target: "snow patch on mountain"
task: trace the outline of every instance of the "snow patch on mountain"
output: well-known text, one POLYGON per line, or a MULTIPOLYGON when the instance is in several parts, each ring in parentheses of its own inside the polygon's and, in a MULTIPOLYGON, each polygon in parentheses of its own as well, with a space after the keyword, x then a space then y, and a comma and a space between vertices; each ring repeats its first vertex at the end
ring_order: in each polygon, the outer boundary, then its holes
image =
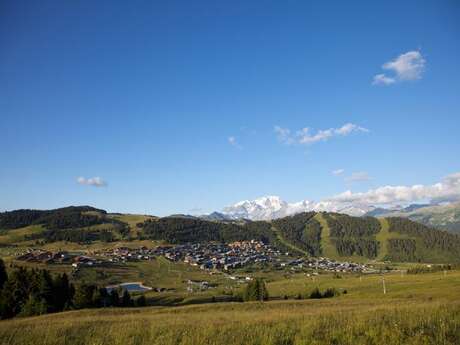
POLYGON ((308 200, 304 200, 297 202, 289 203, 276 196, 266 196, 253 200, 245 200, 224 208, 222 213, 229 218, 234 219, 243 218, 253 220, 267 220, 279 218, 304 212, 314 211, 318 212, 322 211, 331 212, 344 213, 353 216, 362 216, 368 212, 372 211, 375 207, 367 205, 360 205, 331 201, 324 201, 316 202, 308 200))

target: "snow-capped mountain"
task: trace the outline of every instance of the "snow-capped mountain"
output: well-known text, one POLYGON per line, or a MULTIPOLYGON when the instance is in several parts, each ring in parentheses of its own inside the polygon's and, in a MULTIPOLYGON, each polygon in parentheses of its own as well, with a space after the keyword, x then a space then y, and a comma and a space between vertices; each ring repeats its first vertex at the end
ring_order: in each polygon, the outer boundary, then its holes
POLYGON ((227 207, 220 213, 216 212, 205 217, 212 219, 221 219, 232 220, 239 219, 262 220, 270 220, 300 213, 312 211, 321 212, 321 211, 342 213, 352 216, 395 217, 406 217, 412 220, 417 221, 426 225, 450 231, 456 233, 460 233, 460 202, 443 204, 412 204, 407 206, 401 205, 393 205, 386 208, 363 204, 349 203, 345 203, 332 200, 316 202, 307 200, 291 203, 284 201, 279 197, 275 196, 266 196, 251 201, 249 200, 242 201, 227 207))
POLYGON ((307 200, 291 203, 282 200, 277 196, 266 196, 251 201, 245 200, 224 208, 222 213, 229 218, 234 219, 243 218, 254 220, 267 220, 279 218, 303 212, 316 211, 322 211, 343 213, 355 216, 362 216, 368 212, 372 211, 375 207, 367 205, 353 205, 332 201, 327 201, 315 202, 307 200))

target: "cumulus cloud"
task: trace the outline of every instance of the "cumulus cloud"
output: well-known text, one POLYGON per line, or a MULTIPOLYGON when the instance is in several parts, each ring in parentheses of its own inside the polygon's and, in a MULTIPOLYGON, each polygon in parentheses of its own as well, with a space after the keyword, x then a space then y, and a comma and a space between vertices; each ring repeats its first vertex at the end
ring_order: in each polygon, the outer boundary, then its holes
POLYGON ((311 132, 310 128, 306 127, 297 132, 297 135, 299 143, 304 144, 308 144, 315 143, 321 141, 325 141, 332 137, 334 133, 333 129, 322 130, 318 130, 315 134, 311 132))
POLYGON ((389 205, 397 203, 407 203, 427 200, 432 201, 456 201, 460 200, 460 172, 446 176, 439 182, 432 185, 393 186, 385 186, 370 190, 366 192, 356 193, 349 191, 339 194, 326 200, 344 203, 378 205, 389 205))
POLYGON ((230 136, 229 138, 228 136, 228 143, 233 146, 239 149, 242 149, 242 146, 239 144, 234 136, 230 136))
POLYGON ((78 177, 76 182, 82 185, 87 185, 97 187, 102 187, 107 186, 107 184, 102 178, 98 177, 88 178, 82 177, 78 177))
POLYGON ((332 170, 332 174, 336 176, 338 176, 342 175, 345 171, 344 169, 337 169, 333 171, 332 170))
POLYGON ((384 74, 378 74, 374 76, 372 84, 375 85, 388 85, 392 84, 396 82, 396 79, 389 77, 388 77, 384 74))
POLYGON ((419 51, 410 51, 400 55, 392 61, 387 62, 382 65, 382 69, 392 72, 393 76, 388 76, 385 74, 378 74, 373 77, 373 85, 390 85, 396 82, 415 80, 421 79, 423 73, 425 69, 426 61, 419 51))
POLYGON ((349 176, 345 178, 345 181, 348 182, 361 182, 370 180, 371 178, 367 172, 363 171, 359 172, 354 172, 349 176))
POLYGON ((337 128, 331 128, 314 132, 310 128, 306 127, 300 130, 293 134, 290 129, 284 128, 277 126, 274 127, 274 130, 277 135, 279 141, 288 144, 298 143, 299 144, 311 144, 323 141, 326 141, 333 137, 338 136, 346 136, 354 132, 369 132, 369 130, 365 128, 352 123, 347 123, 341 127, 337 128))
POLYGON ((292 138, 290 129, 279 127, 281 126, 275 126, 274 129, 275 132, 279 141, 286 144, 292 144, 294 143, 294 139, 292 138))

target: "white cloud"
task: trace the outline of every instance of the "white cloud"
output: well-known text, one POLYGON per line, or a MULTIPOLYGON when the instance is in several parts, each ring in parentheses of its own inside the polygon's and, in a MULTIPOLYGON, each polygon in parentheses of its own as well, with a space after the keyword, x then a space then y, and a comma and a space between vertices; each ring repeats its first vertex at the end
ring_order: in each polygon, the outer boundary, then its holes
POLYGON ((315 134, 311 133, 310 128, 303 128, 303 129, 297 132, 297 135, 299 143, 304 144, 310 144, 315 143, 321 141, 326 141, 334 135, 334 133, 332 129, 322 130, 318 130, 315 134))
POLYGON ((378 74, 374 76, 372 84, 375 85, 389 85, 395 83, 396 81, 394 78, 388 77, 384 74, 378 74))
POLYGON ((388 207, 415 202, 425 202, 429 201, 434 202, 445 202, 460 201, 460 172, 446 176, 439 182, 432 185, 392 186, 386 186, 360 193, 354 193, 350 191, 317 202, 310 200, 302 200, 298 202, 290 203, 273 196, 260 198, 252 201, 246 200, 225 208, 222 212, 235 216, 251 219, 270 219, 282 217, 302 212, 317 211, 337 212, 357 216, 361 216, 373 209, 373 206, 388 207))
POLYGON ((344 169, 338 169, 333 171, 332 170, 332 174, 336 176, 342 175, 345 171, 344 169))
POLYGON ((385 186, 370 190, 366 192, 358 193, 354 193, 350 191, 345 192, 332 197, 326 200, 344 203, 378 205, 388 205, 398 203, 412 202, 428 200, 433 201, 453 201, 460 200, 460 172, 446 176, 439 182, 432 185, 393 186, 385 186))
POLYGON ((351 123, 348 123, 339 128, 334 130, 336 134, 345 136, 348 135, 353 132, 369 132, 369 130, 365 128, 361 127, 351 123))
POLYGON ((399 57, 392 61, 385 63, 382 68, 388 70, 394 71, 400 80, 413 80, 420 79, 425 67, 425 60, 422 56, 419 51, 411 51, 400 55, 399 57))
POLYGON ((228 140, 229 144, 239 149, 242 149, 242 146, 239 144, 234 136, 230 136, 229 138, 228 136, 228 140))
POLYGON ((393 72, 395 76, 388 76, 384 74, 378 74, 374 76, 373 81, 373 85, 389 85, 397 82, 415 80, 421 79, 423 73, 425 69, 426 60, 423 57, 419 51, 410 51, 400 55, 395 59, 391 61, 387 62, 382 65, 382 69, 393 72))
POLYGON ((312 132, 310 128, 307 127, 297 131, 295 135, 293 135, 290 129, 284 128, 277 126, 274 127, 274 130, 277 135, 279 141, 288 144, 298 143, 299 144, 311 144, 322 141, 326 141, 331 138, 337 136, 346 136, 354 132, 369 132, 369 130, 363 127, 351 123, 347 123, 341 127, 337 128, 331 128, 323 130, 319 130, 315 133, 312 132))
POLYGON ((367 172, 363 171, 359 172, 354 172, 349 176, 345 178, 345 181, 348 182, 361 182, 370 180, 371 178, 367 172))
POLYGON ((278 140, 283 143, 290 144, 294 143, 294 141, 292 137, 291 136, 291 132, 289 129, 280 127, 281 126, 276 126, 275 125, 274 130, 277 135, 278 140))
POLYGON ((107 184, 104 180, 99 177, 88 178, 82 177, 78 177, 76 182, 82 185, 88 185, 98 187, 102 187, 107 186, 107 184))

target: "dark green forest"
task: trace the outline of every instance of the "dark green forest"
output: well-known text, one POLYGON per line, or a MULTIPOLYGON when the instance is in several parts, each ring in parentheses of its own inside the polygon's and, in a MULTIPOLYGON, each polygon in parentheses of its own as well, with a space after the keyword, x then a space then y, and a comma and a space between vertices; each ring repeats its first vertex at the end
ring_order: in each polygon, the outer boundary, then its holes
POLYGON ((392 261, 399 261, 403 262, 404 261, 415 262, 419 260, 416 253, 417 246, 416 245, 416 240, 412 239, 388 239, 388 249, 389 255, 392 261))
POLYGON ((380 229, 380 223, 377 218, 369 217, 354 217, 342 214, 334 213, 327 213, 326 216, 329 225, 331 237, 338 238, 344 238, 351 237, 355 238, 360 237, 371 237, 379 233, 380 229))
POLYGON ((173 217, 165 217, 158 220, 150 221, 146 221, 143 225, 143 236, 149 239, 166 241, 170 243, 177 244, 192 242, 204 242, 208 241, 231 242, 235 241, 256 239, 265 243, 272 243, 276 240, 269 223, 261 221, 247 222, 243 224, 215 222, 202 220, 197 218, 173 217))
POLYGON ((366 257, 372 259, 377 257, 379 249, 379 244, 374 236, 380 232, 380 223, 376 218, 370 217, 353 217, 341 214, 333 213, 335 214, 324 214, 329 226, 331 239, 334 244, 339 255, 344 256, 348 256, 357 255, 366 257))
POLYGON ((40 269, 28 269, 21 267, 15 267, 7 274, 4 263, 0 258, 0 319, 5 319, 17 316, 28 316, 37 315, 75 309, 109 307, 113 306, 120 307, 129 307, 135 304, 139 306, 145 305, 145 300, 138 300, 134 301, 126 290, 120 291, 113 289, 109 291, 103 287, 99 287, 93 284, 79 284, 75 286, 70 282, 68 277, 65 273, 61 274, 52 275, 49 271, 40 269))
POLYGON ((107 217, 106 211, 87 206, 75 207, 69 207, 46 211, 32 210, 22 210, 0 213, 0 229, 9 230, 31 225, 42 225, 45 229, 44 231, 26 236, 26 240, 42 240, 45 242, 65 241, 83 243, 88 243, 95 241, 112 242, 119 238, 126 239, 129 233, 129 228, 127 224, 112 218, 107 217), (102 224, 109 224, 108 229, 95 229, 90 227, 102 224), (89 214, 86 212, 97 212, 97 214, 89 214))
POLYGON ((408 220, 405 218, 393 217, 387 219, 390 226, 389 231, 407 235, 411 239, 393 239, 389 240, 389 254, 391 260, 400 261, 432 261, 433 255, 449 258, 460 261, 460 236, 439 230, 435 230, 422 224, 408 220))
POLYGON ((306 251, 313 256, 318 256, 322 254, 320 240, 321 242, 321 227, 318 221, 313 218, 316 214, 315 212, 310 212, 306 213, 302 213, 292 216, 285 217, 280 219, 277 219, 272 222, 275 227, 280 230, 284 238, 298 247, 306 251))
POLYGON ((104 223, 108 221, 107 217, 91 214, 84 213, 92 211, 105 215, 106 211, 87 206, 71 206, 69 207, 46 211, 38 210, 18 210, 0 213, 0 229, 15 229, 31 225, 43 225, 48 229, 62 229, 86 227, 104 223))

